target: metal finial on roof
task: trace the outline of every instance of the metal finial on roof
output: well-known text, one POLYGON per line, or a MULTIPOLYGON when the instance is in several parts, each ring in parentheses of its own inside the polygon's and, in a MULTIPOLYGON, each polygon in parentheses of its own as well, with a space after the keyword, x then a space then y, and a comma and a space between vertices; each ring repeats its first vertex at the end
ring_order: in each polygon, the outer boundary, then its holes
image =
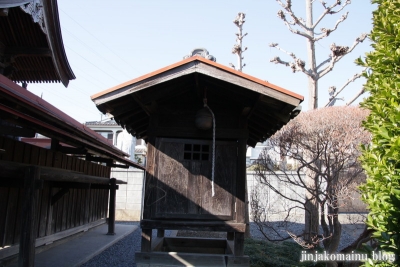
POLYGON ((196 49, 192 50, 190 54, 185 56, 183 59, 185 59, 194 56, 200 56, 210 60, 216 62, 216 58, 214 56, 210 55, 208 51, 206 49, 202 48, 194 48, 196 49))

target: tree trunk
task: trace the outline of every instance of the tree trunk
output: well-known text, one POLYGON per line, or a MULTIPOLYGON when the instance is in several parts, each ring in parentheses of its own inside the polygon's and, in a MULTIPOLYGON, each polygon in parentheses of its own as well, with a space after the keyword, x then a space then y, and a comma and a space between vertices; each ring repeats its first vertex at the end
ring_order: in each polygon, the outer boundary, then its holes
MULTIPOLYGON (((313 173, 306 173, 306 182, 307 186, 312 192, 306 191, 305 216, 305 239, 307 242, 311 242, 312 236, 318 232, 319 226, 318 218, 319 220, 319 209, 317 201, 315 198, 316 190, 316 182, 315 184, 316 175, 313 173)), ((308 65, 314 77, 308 77, 309 87, 309 100, 308 106, 310 111, 318 107, 318 83, 316 77, 316 69, 315 46, 314 41, 310 39, 307 39, 307 43, 308 65)), ((312 28, 313 24, 313 19, 312 0, 306 0, 306 25, 309 29, 307 33, 313 38, 314 36, 314 32, 312 28)))
POLYGON ((338 263, 335 261, 328 261, 330 262, 326 262, 326 267, 338 267, 338 263))
POLYGON ((313 19, 313 6, 312 0, 306 0, 306 25, 309 29, 307 32, 311 38, 309 40, 307 37, 307 45, 308 65, 310 70, 313 77, 308 77, 309 83, 309 98, 308 109, 311 110, 318 108, 318 79, 316 69, 315 45, 313 38, 314 38, 313 19))
POLYGON ((316 191, 315 180, 318 176, 310 171, 306 171, 306 178, 305 182, 308 189, 305 193, 306 197, 305 208, 305 241, 311 244, 313 241, 312 239, 318 234, 319 226, 319 206, 316 197, 317 192, 316 191))

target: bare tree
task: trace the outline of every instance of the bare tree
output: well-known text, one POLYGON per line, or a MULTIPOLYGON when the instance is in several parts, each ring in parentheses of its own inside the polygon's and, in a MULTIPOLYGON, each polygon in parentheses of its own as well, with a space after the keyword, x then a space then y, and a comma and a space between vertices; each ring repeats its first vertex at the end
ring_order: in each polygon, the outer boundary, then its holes
MULTIPOLYGON (((312 249, 322 243, 328 254, 336 252, 340 242, 341 230, 341 224, 338 216, 340 208, 356 189, 363 171, 360 164, 357 160, 360 154, 360 145, 369 143, 371 135, 361 127, 361 122, 367 115, 367 111, 356 107, 329 107, 302 113, 270 138, 268 146, 261 154, 255 169, 257 178, 272 191, 282 199, 291 203, 286 210, 288 219, 296 209, 302 209, 306 215, 315 211, 309 208, 308 202, 317 203, 311 207, 317 207, 318 220, 322 228, 322 233, 319 232, 319 227, 315 228, 305 225, 304 233, 290 233, 286 238, 291 237, 305 248, 312 249), (310 186, 309 182, 313 180, 314 184, 310 186)), ((253 197, 252 201, 253 219, 261 228, 270 226, 261 205, 253 197)), ((275 235, 275 240, 284 238, 284 235, 275 235)), ((316 224, 313 216, 308 224, 316 224)), ((336 266, 336 263, 328 263, 327 266, 336 266)), ((274 200, 274 205, 279 204, 274 200)))
MULTIPOLYGON (((238 71, 242 71, 242 69, 247 65, 242 63, 244 58, 242 55, 247 49, 247 47, 246 46, 243 50, 242 44, 242 42, 243 38, 248 34, 246 32, 243 36, 243 31, 242 27, 245 22, 245 14, 241 12, 239 12, 237 16, 233 22, 237 27, 238 29, 238 33, 236 33, 237 38, 236 39, 236 43, 232 49, 232 53, 237 55, 238 59, 237 68, 238 71)), ((230 66, 236 69, 235 65, 231 63, 230 62, 230 66)))
MULTIPOLYGON (((307 62, 299 58, 294 54, 283 49, 276 43, 271 43, 269 47, 274 47, 282 51, 291 57, 291 61, 287 61, 281 60, 278 56, 270 60, 277 64, 282 64, 290 67, 293 72, 302 72, 308 77, 309 91, 309 110, 318 108, 318 81, 327 74, 332 71, 336 63, 348 54, 352 52, 357 45, 365 40, 368 34, 362 34, 355 40, 351 46, 343 46, 332 43, 330 47, 330 52, 328 58, 318 63, 316 57, 316 50, 315 43, 324 38, 328 37, 332 32, 336 31, 341 23, 347 19, 348 12, 344 13, 331 28, 317 28, 327 15, 335 15, 343 12, 346 6, 350 4, 351 0, 333 0, 330 5, 322 0, 319 1, 323 8, 323 12, 314 21, 313 6, 318 1, 312 0, 305 0, 306 12, 306 18, 305 20, 297 16, 292 9, 292 0, 275 0, 284 8, 278 12, 278 16, 292 33, 304 37, 307 44, 307 62)), ((328 105, 332 103, 343 89, 336 92, 336 87, 331 87, 331 97, 328 105)), ((359 74, 350 79, 350 82, 362 76, 359 74)), ((363 89, 358 95, 363 94, 363 89)), ((348 84, 347 82, 344 86, 345 88, 348 84)))
MULTIPOLYGON (((323 27, 319 29, 318 28, 325 17, 329 15, 337 15, 343 12, 346 6, 350 4, 350 0, 332 0, 330 5, 322 0, 317 1, 313 0, 305 0, 306 16, 305 20, 297 16, 292 8, 292 0, 276 0, 283 9, 278 12, 278 16, 284 23, 291 33, 304 37, 306 39, 307 57, 307 62, 297 57, 294 53, 286 51, 276 43, 271 43, 270 46, 278 49, 287 54, 292 59, 289 61, 285 61, 276 56, 269 61, 278 64, 282 64, 291 68, 293 72, 303 72, 308 78, 308 88, 309 94, 308 101, 308 109, 310 110, 318 108, 318 81, 333 70, 334 66, 338 62, 345 56, 352 52, 357 45, 365 40, 368 34, 362 34, 355 40, 351 46, 343 46, 332 43, 330 47, 330 52, 328 58, 321 61, 317 61, 315 43, 324 38, 328 37, 332 32, 336 31, 341 23, 347 19, 348 12, 344 13, 330 28, 323 27), (322 12, 314 21, 313 4, 318 4, 322 5, 322 12)), ((310 189, 306 192, 308 211, 305 216, 305 221, 306 227, 311 227, 308 232, 315 232, 318 227, 317 215, 318 205, 313 200, 315 181, 312 179, 313 175, 308 175, 309 179, 305 182, 310 189)), ((337 91, 335 86, 331 86, 328 91, 330 96, 328 103, 324 106, 333 106, 337 100, 341 100, 336 96, 349 84, 362 76, 362 72, 355 75, 351 78, 337 91)), ((353 99, 346 104, 349 105, 365 91, 362 88, 353 99)))

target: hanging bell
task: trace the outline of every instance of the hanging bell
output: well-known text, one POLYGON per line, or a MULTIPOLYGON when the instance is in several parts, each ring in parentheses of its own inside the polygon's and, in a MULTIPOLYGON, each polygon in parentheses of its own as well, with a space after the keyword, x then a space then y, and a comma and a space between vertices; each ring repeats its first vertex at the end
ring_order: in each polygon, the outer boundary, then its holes
POLYGON ((198 129, 203 130, 208 130, 212 128, 213 120, 212 116, 209 110, 205 107, 197 111, 195 120, 195 124, 198 129))

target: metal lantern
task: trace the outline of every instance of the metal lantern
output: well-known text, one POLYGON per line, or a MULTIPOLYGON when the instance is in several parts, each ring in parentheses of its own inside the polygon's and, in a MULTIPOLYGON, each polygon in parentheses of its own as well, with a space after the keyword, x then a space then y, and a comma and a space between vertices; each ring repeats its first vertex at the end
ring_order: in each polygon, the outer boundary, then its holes
POLYGON ((208 130, 212 128, 213 122, 212 114, 210 112, 206 107, 203 108, 197 111, 196 115, 195 124, 198 129, 203 130, 208 130))

